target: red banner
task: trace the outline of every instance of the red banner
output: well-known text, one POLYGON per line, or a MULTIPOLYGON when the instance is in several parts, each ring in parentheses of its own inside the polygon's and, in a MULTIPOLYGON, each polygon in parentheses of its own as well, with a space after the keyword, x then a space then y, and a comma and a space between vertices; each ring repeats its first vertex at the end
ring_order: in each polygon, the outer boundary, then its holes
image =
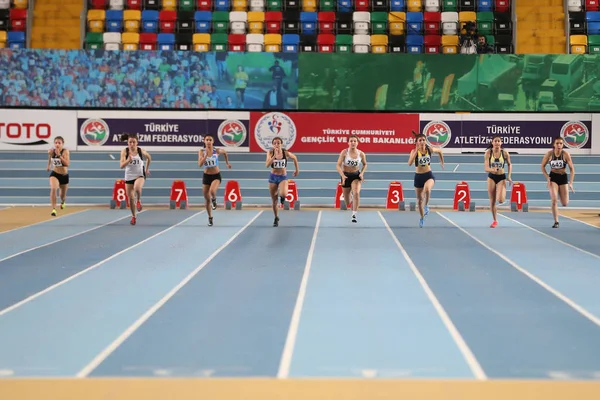
POLYGON ((271 140, 277 136, 282 138, 285 148, 293 152, 330 153, 337 153, 347 147, 348 136, 353 134, 358 136, 360 141, 359 148, 366 153, 409 153, 414 147, 414 138, 411 131, 419 132, 419 114, 332 113, 300 112, 286 113, 274 112, 268 113, 252 112, 250 119, 250 152, 263 152, 271 148, 271 140))

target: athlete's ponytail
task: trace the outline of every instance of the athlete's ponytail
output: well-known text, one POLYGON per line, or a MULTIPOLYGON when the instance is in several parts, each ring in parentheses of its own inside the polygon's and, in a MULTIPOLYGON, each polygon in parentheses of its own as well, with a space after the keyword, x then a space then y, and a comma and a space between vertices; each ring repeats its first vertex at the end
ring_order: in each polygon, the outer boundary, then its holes
POLYGON ((126 142, 128 141, 129 135, 127 134, 123 134, 120 136, 120 140, 126 142))

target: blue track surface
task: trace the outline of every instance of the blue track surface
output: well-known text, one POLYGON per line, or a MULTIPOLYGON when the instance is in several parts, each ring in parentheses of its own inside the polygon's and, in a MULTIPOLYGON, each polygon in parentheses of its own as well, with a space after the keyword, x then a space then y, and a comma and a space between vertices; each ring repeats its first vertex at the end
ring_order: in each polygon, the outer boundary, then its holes
POLYGON ((360 211, 358 224, 351 223, 349 211, 282 211, 279 228, 273 228, 270 210, 215 211, 215 226, 208 228, 205 211, 149 209, 140 215, 137 226, 130 226, 126 210, 91 210, 0 235, 0 292, 0 369, 2 376, 37 377, 79 376, 204 377, 323 377, 481 379, 490 378, 600 380, 600 230, 563 217, 560 229, 551 229, 552 217, 547 213, 505 213, 497 229, 489 229, 490 213, 431 213, 420 230, 416 212, 360 211))

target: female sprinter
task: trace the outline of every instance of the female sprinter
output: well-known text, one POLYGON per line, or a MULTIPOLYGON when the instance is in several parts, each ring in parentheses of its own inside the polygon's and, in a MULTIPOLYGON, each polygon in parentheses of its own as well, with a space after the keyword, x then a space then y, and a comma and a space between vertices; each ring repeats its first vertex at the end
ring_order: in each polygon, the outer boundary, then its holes
POLYGON ((357 135, 350 135, 348 139, 349 147, 340 153, 337 164, 337 170, 341 177, 342 189, 345 203, 348 204, 352 203, 352 222, 357 224, 357 214, 359 206, 361 185, 364 180, 364 173, 367 167, 366 155, 361 151, 357 149, 359 141, 357 135), (359 166, 362 162, 362 168, 359 172, 359 166), (352 198, 349 197, 352 191, 352 198))
POLYGON ((512 170, 512 165, 510 159, 510 155, 502 149, 502 140, 500 136, 493 136, 491 145, 486 150, 484 157, 484 164, 485 170, 488 174, 487 185, 493 221, 490 227, 494 228, 498 226, 497 217, 497 203, 503 204, 506 199, 506 181, 513 183, 511 178, 512 170), (506 164, 508 167, 508 177, 504 169, 506 164))
POLYGON ((68 168, 70 164, 70 154, 69 150, 64 148, 64 138, 58 135, 54 140, 54 147, 48 151, 48 160, 47 171, 53 170, 52 171, 49 178, 51 191, 50 194, 52 209, 51 215, 56 217, 57 213, 56 208, 57 194, 57 190, 60 189, 61 209, 64 209, 69 181, 68 168))
POLYGON ((431 192, 435 182, 435 178, 431 170, 431 155, 435 153, 439 154, 441 167, 444 168, 444 160, 442 150, 435 148, 431 148, 426 145, 426 138, 424 134, 414 134, 416 138, 416 148, 411 151, 408 162, 409 165, 415 164, 416 170, 414 180, 414 184, 418 205, 419 211, 421 218, 419 224, 421 228, 424 226, 424 218, 429 212, 429 208, 428 204, 431 192))
POLYGON ((213 226, 212 210, 216 210, 217 206, 216 195, 217 190, 222 180, 219 168, 219 155, 224 155, 225 161, 228 168, 231 169, 226 151, 222 149, 217 149, 213 147, 214 143, 214 138, 208 134, 204 139, 205 149, 200 149, 198 162, 199 166, 204 168, 203 181, 203 193, 205 200, 205 204, 209 219, 208 226, 213 226))
POLYGON ((277 227, 279 222, 277 197, 278 192, 282 206, 288 193, 288 185, 286 167, 287 169, 288 158, 294 162, 295 168, 294 177, 298 176, 299 170, 298 161, 296 156, 290 152, 282 148, 283 143, 281 138, 275 137, 272 141, 273 149, 267 152, 265 166, 271 169, 269 180, 269 189, 272 201, 272 207, 275 216, 273 226, 277 227))
POLYGON ((555 222, 553 228, 559 228, 558 215, 558 197, 560 197, 561 205, 567 207, 569 200, 569 195, 567 185, 574 192, 573 186, 575 171, 571 156, 563 149, 564 141, 562 137, 558 137, 554 139, 553 149, 544 155, 541 166, 543 173, 547 180, 550 193, 553 217, 555 222), (568 164, 570 171, 570 179, 567 177, 566 170, 568 164), (550 173, 548 174, 546 168, 546 164, 550 164, 550 173))
POLYGON ((127 140, 128 146, 121 151, 120 160, 120 169, 125 168, 125 176, 126 190, 132 215, 130 225, 136 225, 136 205, 138 212, 142 210, 141 198, 142 192, 146 177, 149 175, 149 168, 151 161, 151 157, 148 152, 138 147, 138 139, 136 134, 121 136, 121 140, 127 140))

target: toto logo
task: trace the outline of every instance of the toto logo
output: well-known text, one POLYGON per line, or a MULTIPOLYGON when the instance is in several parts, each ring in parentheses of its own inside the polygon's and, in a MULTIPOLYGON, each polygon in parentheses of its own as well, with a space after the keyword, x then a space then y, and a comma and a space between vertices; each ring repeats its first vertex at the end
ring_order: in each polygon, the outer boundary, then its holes
POLYGON ((36 145, 47 144, 49 143, 48 139, 52 136, 52 129, 50 124, 44 123, 24 123, 12 122, 6 123, 0 122, 0 141, 7 144, 22 145, 36 145))

